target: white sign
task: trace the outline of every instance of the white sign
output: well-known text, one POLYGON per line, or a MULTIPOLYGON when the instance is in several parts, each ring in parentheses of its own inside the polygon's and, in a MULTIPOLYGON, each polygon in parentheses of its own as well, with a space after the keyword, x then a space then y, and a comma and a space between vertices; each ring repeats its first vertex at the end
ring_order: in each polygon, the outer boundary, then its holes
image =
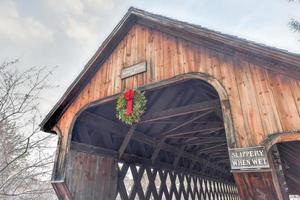
POLYGON ((270 168, 267 156, 267 153, 264 147, 260 146, 255 147, 241 148, 229 149, 229 154, 231 166, 231 169, 235 170, 236 169, 246 169, 244 170, 251 169, 263 169, 270 168))
POLYGON ((129 67, 122 69, 121 74, 121 79, 124 79, 135 75, 138 74, 142 73, 147 71, 147 68, 146 61, 139 63, 129 67))

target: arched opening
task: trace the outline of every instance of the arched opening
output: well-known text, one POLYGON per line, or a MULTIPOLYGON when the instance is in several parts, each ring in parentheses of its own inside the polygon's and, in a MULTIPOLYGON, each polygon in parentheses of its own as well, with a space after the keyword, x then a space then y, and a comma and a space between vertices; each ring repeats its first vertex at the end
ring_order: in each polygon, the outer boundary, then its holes
POLYGON ((183 78, 149 87, 143 87, 147 100, 147 109, 140 122, 135 127, 125 125, 116 118, 115 106, 116 102, 115 98, 94 104, 81 111, 73 125, 70 151, 108 156, 114 158, 119 162, 118 169, 118 182, 116 199, 224 199, 239 199, 233 177, 230 171, 230 165, 228 151, 228 145, 220 100, 218 92, 208 83, 199 79, 183 78))
POLYGON ((300 199, 300 138, 300 130, 296 131, 272 134, 265 140, 264 144, 269 151, 270 156, 272 160, 273 165, 276 178, 278 182, 279 189, 284 199, 291 199, 295 200, 300 199))

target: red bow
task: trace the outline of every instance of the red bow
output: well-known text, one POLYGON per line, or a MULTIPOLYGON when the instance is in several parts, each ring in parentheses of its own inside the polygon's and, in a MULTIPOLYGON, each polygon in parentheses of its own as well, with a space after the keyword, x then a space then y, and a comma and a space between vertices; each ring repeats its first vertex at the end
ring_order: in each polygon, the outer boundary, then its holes
POLYGON ((127 115, 131 115, 132 113, 133 98, 134 96, 134 90, 130 89, 126 91, 124 95, 124 97, 127 102, 126 116, 127 115))

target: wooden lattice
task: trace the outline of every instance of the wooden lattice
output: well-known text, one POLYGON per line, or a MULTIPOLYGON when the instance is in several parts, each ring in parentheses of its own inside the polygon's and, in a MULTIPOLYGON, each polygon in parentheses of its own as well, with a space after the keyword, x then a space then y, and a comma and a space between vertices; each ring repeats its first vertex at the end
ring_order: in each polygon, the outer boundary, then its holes
POLYGON ((142 166, 123 164, 119 164, 118 183, 118 191, 116 200, 203 200, 238 200, 239 198, 238 192, 236 186, 232 183, 225 183, 196 175, 170 170, 142 166))

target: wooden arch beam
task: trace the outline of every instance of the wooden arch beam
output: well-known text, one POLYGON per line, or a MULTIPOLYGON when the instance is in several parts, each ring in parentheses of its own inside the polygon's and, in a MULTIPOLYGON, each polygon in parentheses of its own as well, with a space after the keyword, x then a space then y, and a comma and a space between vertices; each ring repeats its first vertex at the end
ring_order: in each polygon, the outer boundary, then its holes
POLYGON ((300 141, 300 130, 290 130, 292 131, 280 132, 271 134, 266 137, 261 143, 261 145, 265 147, 267 151, 269 151, 271 147, 275 144, 283 142, 300 141))

